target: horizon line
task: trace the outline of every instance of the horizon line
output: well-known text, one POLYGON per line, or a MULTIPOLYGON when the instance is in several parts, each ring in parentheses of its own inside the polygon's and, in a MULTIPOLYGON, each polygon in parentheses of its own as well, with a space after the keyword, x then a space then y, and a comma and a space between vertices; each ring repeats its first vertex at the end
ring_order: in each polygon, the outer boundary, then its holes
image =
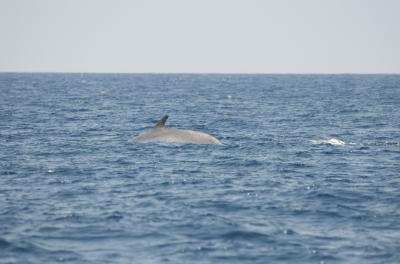
POLYGON ((187 74, 188 75, 400 75, 400 72, 149 72, 120 72, 86 71, 81 72, 77 71, 1 71, 0 69, 0 74, 142 74, 157 75, 155 74, 163 75, 161 74, 169 75, 178 74, 183 75, 187 74))

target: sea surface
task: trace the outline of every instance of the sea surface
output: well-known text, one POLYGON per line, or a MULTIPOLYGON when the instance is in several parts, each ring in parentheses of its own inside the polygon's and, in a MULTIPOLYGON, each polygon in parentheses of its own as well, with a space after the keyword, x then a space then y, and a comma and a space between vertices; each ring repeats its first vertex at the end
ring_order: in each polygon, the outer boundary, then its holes
POLYGON ((261 75, 197 74, 56 74, 0 73, 0 263, 260 263, 400 263, 400 75, 261 75), (163 143, 145 144, 134 142, 132 138, 150 129, 166 114, 170 115, 166 126, 202 131, 217 137, 224 145, 184 145, 163 143))

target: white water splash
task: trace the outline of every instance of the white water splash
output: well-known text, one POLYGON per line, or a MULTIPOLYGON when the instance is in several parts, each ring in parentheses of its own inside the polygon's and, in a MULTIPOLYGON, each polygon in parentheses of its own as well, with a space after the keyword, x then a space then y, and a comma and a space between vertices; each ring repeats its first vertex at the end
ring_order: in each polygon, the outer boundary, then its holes
POLYGON ((49 173, 53 173, 55 171, 56 167, 57 166, 52 165, 48 165, 47 168, 47 172, 49 173))

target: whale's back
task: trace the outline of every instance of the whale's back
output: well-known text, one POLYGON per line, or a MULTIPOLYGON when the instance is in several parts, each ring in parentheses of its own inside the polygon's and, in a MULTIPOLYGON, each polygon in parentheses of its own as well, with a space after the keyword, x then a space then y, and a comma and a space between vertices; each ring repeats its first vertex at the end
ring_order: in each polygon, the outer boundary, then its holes
POLYGON ((219 140, 205 133, 197 131, 187 130, 182 130, 173 128, 169 128, 165 127, 165 123, 168 117, 169 116, 164 116, 152 130, 144 134, 138 136, 134 138, 135 141, 144 143, 149 142, 165 142, 187 144, 222 144, 219 140))
POLYGON ((135 141, 146 143, 144 142, 167 142, 172 143, 193 144, 222 144, 219 140, 205 133, 196 131, 188 130, 182 130, 171 128, 158 128, 139 136, 135 138, 135 141))
POLYGON ((202 144, 221 144, 217 139, 205 133, 196 131, 189 130, 185 130, 173 129, 165 128, 164 131, 157 136, 156 139, 163 142, 181 143, 202 144))

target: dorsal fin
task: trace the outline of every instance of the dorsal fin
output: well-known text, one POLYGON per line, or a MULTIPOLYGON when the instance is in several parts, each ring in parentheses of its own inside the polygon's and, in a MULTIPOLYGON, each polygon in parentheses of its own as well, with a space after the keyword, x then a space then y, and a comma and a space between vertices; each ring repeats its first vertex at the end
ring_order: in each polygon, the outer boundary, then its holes
POLYGON ((165 124, 168 118, 168 115, 165 115, 165 116, 161 118, 161 119, 154 128, 160 128, 165 127, 165 124))

